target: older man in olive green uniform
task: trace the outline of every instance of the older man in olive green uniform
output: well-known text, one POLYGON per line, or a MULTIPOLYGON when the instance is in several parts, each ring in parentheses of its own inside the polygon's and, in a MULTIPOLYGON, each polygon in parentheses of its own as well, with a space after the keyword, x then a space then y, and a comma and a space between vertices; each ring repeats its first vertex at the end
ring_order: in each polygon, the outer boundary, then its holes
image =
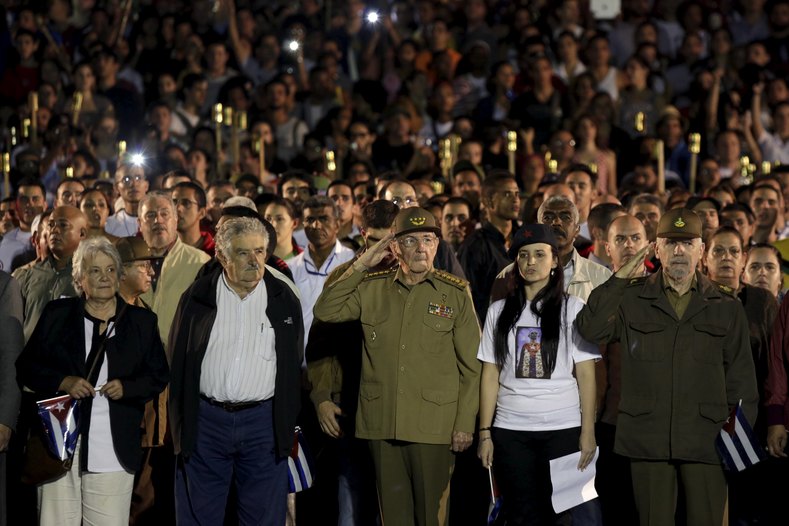
POLYGON ((722 524, 726 499, 726 485, 721 464, 715 448, 715 439, 733 407, 741 401, 746 415, 751 422, 755 420, 758 397, 747 322, 742 306, 728 287, 715 285, 696 270, 704 248, 701 221, 693 211, 675 208, 660 218, 655 249, 663 267, 650 277, 638 277, 647 248, 643 249, 606 282, 591 293, 588 303, 576 319, 577 329, 586 340, 602 343, 619 341, 621 345, 621 393, 614 451, 630 458, 635 498, 641 524, 653 526, 673 525, 677 489, 681 480, 687 511, 687 524, 695 526, 718 526, 722 524))
POLYGON ((420 208, 409 208, 400 211, 395 221, 394 231, 364 253, 341 278, 324 291, 313 309, 316 319, 330 323, 360 319, 364 335, 364 348, 356 433, 359 438, 369 439, 374 462, 383 519, 386 526, 437 526, 445 524, 453 459, 452 453, 466 450, 471 443, 477 411, 480 364, 475 357, 481 334, 466 281, 432 267, 440 232, 431 213, 420 208), (399 268, 390 271, 367 273, 387 255, 389 246, 399 261, 399 268))

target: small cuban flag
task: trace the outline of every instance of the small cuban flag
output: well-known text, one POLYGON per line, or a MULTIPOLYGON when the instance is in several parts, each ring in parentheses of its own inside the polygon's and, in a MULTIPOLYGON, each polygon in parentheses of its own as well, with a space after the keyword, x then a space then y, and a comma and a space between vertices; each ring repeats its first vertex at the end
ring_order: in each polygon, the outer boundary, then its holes
POLYGON ((740 472, 764 459, 766 456, 743 412, 741 407, 742 399, 732 411, 726 423, 721 430, 716 440, 716 447, 726 470, 740 472))
POLYGON ((288 457, 288 471, 289 493, 296 493, 308 489, 312 486, 314 479, 314 465, 312 457, 309 452, 306 442, 300 427, 296 427, 292 449, 288 457))
POLYGON ((63 461, 72 458, 76 447, 79 431, 78 425, 79 417, 79 402, 68 395, 48 399, 37 402, 38 412, 45 431, 50 452, 57 458, 63 461))
POLYGON ((498 518, 501 510, 501 497, 497 486, 493 478, 491 467, 488 467, 491 497, 488 513, 488 524, 489 526, 494 524, 498 518))

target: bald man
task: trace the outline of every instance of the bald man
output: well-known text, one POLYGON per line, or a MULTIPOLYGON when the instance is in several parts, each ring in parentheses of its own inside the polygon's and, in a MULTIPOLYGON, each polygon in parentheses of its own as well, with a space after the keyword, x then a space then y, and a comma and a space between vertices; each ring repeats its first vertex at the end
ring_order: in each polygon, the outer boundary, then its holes
POLYGON ((46 259, 37 263, 18 278, 24 300, 24 332, 26 341, 31 335, 46 304, 53 299, 77 296, 72 279, 72 257, 80 242, 87 237, 88 224, 86 215, 76 207, 65 205, 54 209, 48 220, 49 233, 48 242, 50 254, 46 259))
MULTIPOLYGON (((620 348, 618 342, 601 347, 603 359, 596 363, 596 375, 598 390, 598 405, 599 411, 596 432, 600 454, 597 465, 597 475, 595 484, 599 495, 605 524, 638 524, 635 507, 628 459, 614 453, 613 449, 620 393, 620 377, 621 373, 620 348)), ((632 259, 635 254, 649 243, 644 225, 640 220, 629 214, 619 216, 612 220, 608 228, 606 251, 611 260, 614 272, 618 271, 622 266, 632 259)), ((642 273, 647 274, 646 266, 642 266, 642 273)))

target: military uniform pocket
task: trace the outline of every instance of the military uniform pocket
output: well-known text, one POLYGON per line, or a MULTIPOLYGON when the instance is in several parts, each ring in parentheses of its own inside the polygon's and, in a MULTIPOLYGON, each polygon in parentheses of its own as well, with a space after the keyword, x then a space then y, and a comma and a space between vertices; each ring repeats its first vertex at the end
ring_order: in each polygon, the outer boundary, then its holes
POLYGON ((650 397, 632 396, 620 399, 619 407, 619 411, 633 417, 643 416, 653 412, 655 404, 655 397, 650 397))
POLYGON ((694 343, 692 353, 694 359, 702 363, 723 365, 723 357, 722 350, 724 342, 723 338, 727 335, 727 328, 722 326, 711 324, 699 323, 693 325, 694 331, 694 343))
POLYGON ((448 390, 422 389, 421 394, 422 398, 419 425, 422 432, 430 434, 438 434, 451 432, 457 412, 457 401, 458 395, 457 391, 448 390))
POLYGON ((451 337, 450 333, 454 326, 454 320, 451 318, 446 318, 427 313, 423 317, 423 345, 428 351, 437 353, 442 351, 443 346, 439 344, 446 336, 451 337))
POLYGON ((663 361, 666 356, 666 340, 659 335, 667 328, 666 324, 653 322, 640 322, 634 321, 629 323, 629 328, 633 333, 628 350, 622 349, 622 352, 628 352, 633 359, 645 361, 663 361))
POLYGON ((703 417, 719 426, 722 426, 728 418, 730 413, 729 408, 727 404, 713 403, 699 403, 699 414, 703 417))
POLYGON ((360 407, 362 418, 362 425, 369 431, 376 431, 381 429, 382 425, 383 412, 382 387, 381 383, 362 383, 360 386, 360 407))

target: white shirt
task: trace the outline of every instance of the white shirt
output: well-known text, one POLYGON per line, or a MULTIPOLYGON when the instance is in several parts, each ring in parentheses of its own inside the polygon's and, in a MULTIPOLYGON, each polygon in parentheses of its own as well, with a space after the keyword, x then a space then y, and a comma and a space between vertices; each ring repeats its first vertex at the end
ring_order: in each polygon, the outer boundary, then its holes
POLYGON ((764 160, 772 162, 779 162, 783 164, 789 163, 789 140, 784 141, 776 134, 772 134, 764 130, 758 139, 758 144, 762 151, 764 160))
MULTIPOLYGON (((572 373, 575 362, 600 359, 599 347, 586 341, 577 333, 573 321, 585 303, 579 298, 568 295, 560 331, 558 351, 554 370, 548 379, 542 365, 540 323, 532 313, 528 301, 514 328, 508 335, 508 358, 499 375, 499 388, 494 426, 518 431, 539 431, 571 428, 581 426, 580 401, 577 382, 572 373)), ((488 310, 477 359, 489 363, 496 363, 494 345, 495 327, 506 300, 500 300, 493 303, 488 310)))
POLYGON ((125 209, 121 209, 117 212, 108 218, 105 225, 105 231, 113 236, 124 237, 135 236, 138 231, 138 217, 128 214, 125 209))
MULTIPOLYGON (((33 232, 23 232, 18 227, 7 232, 0 242, 0 270, 3 270, 10 274, 15 269, 12 265, 16 257, 21 255, 28 251, 33 252, 33 248, 30 240, 33 232)), ((30 259, 34 259, 35 254, 33 253, 30 259)))
MULTIPOLYGON (((103 473, 125 471, 118 459, 116 454, 112 437, 110 417, 109 399, 97 391, 108 381, 108 355, 105 353, 95 386, 97 393, 92 402, 90 422, 90 430, 88 436, 88 459, 87 468, 89 472, 103 473)), ((94 322, 86 316, 84 322, 85 346, 85 356, 87 360, 91 350, 93 338, 94 322)), ((108 339, 114 337, 114 322, 108 326, 108 339)))
POLYGON ((217 285, 216 298, 217 312, 201 367, 200 393, 212 399, 224 402, 249 402, 269 399, 274 396, 276 371, 275 332, 266 314, 268 299, 265 283, 262 279, 253 291, 243 298, 230 288, 223 273, 217 285))
POLYGON ((332 270, 341 264, 353 259, 355 253, 350 249, 345 247, 337 240, 333 251, 322 264, 320 268, 317 268, 310 254, 309 247, 300 254, 287 262, 293 274, 294 281, 300 293, 304 325, 305 343, 313 320, 313 308, 323 289, 324 282, 332 270))

